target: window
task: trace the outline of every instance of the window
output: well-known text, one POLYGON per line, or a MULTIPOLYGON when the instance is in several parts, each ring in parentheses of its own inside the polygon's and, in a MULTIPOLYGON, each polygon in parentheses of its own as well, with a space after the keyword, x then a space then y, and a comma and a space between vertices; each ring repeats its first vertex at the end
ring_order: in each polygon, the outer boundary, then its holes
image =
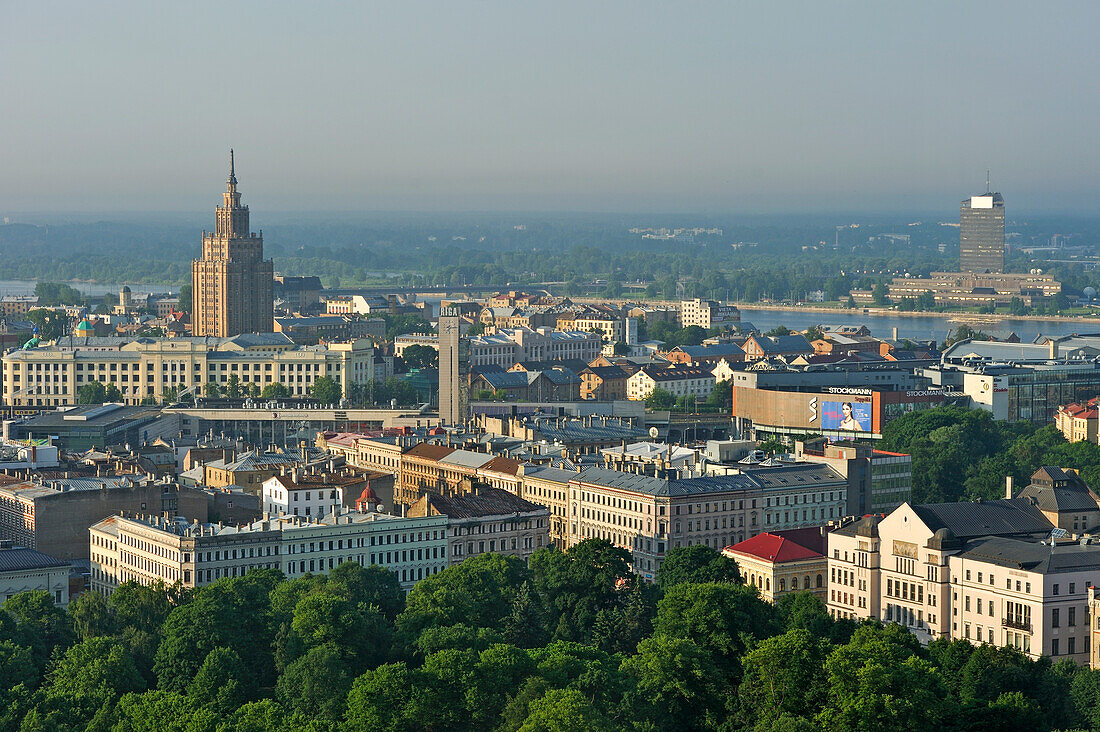
POLYGON ((1060 610, 1056 608, 1052 610, 1052 618, 1051 627, 1056 628, 1060 627, 1060 610))
POLYGON ((1059 656, 1059 639, 1056 638, 1051 640, 1051 656, 1059 656))
POLYGON ((1068 610, 1067 625, 1071 627, 1076 626, 1076 607, 1069 607, 1068 610))
POLYGON ((1057 597, 1060 593, 1059 592, 1059 584, 1055 583, 1054 585, 1053 583, 1052 594, 1057 597))

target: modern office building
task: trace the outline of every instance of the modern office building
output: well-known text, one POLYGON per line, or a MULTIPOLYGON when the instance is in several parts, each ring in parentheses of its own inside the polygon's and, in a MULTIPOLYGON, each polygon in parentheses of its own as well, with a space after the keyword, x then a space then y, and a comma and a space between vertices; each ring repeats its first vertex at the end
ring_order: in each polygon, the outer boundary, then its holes
POLYGON ((202 257, 192 262, 192 317, 194 335, 227 337, 243 333, 265 333, 273 331, 273 261, 264 259, 262 234, 251 233, 249 226, 249 208, 240 203, 231 149, 230 170, 222 205, 217 207, 215 231, 202 233, 202 257))
POLYGON ((1005 248, 1005 215, 1004 202, 1000 193, 987 193, 978 195, 963 200, 960 211, 960 271, 980 273, 1000 273, 1004 271, 1005 248))

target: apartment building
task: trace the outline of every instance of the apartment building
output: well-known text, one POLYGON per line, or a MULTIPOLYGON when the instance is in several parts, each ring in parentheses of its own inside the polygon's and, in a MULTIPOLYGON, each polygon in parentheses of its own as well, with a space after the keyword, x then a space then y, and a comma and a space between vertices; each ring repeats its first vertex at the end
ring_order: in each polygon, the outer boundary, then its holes
POLYGON ((643 400, 658 387, 678 397, 692 395, 699 399, 706 399, 714 389, 716 381, 711 369, 687 367, 663 368, 646 367, 632 374, 627 380, 627 400, 643 400))
POLYGON ((262 509, 264 513, 280 516, 304 516, 310 518, 319 518, 339 512, 344 504, 344 488, 339 479, 328 474, 304 474, 296 469, 288 472, 283 472, 268 479, 262 485, 262 509))
POLYGON ((714 301, 696 298, 680 302, 680 319, 682 327, 697 326, 707 329, 715 328, 734 327, 740 323, 740 311, 734 306, 714 301))
POLYGON ((568 470, 548 465, 521 464, 518 468, 519 488, 518 495, 528 501, 546 507, 549 513, 549 541, 562 550, 567 549, 569 545, 568 505, 569 483, 577 474, 577 470, 568 470))
POLYGON ((674 471, 659 471, 657 476, 592 467, 578 471, 568 483, 568 546, 589 538, 602 538, 632 551, 635 571, 647 579, 653 578, 669 548, 701 544, 720 550, 764 531, 818 526, 845 513, 846 481, 828 466, 803 464, 752 473, 679 478, 674 471))
POLYGON ((858 619, 873 618, 905 625, 924 642, 943 637, 1017 648, 1032 656, 1068 657, 1079 663, 1089 662, 1091 645, 1090 588, 1100 580, 1100 546, 1090 543, 1097 524, 1089 520, 1097 508, 1095 497, 1081 481, 1069 480, 1067 470, 1045 468, 1036 473, 1033 483, 1015 497, 983 502, 915 505, 905 504, 884 517, 867 516, 828 534, 829 595, 826 604, 834 616, 858 619), (1062 528, 1077 521, 1078 530, 1062 528))
POLYGON ((256 569, 278 569, 290 578, 327 573, 343 562, 383 566, 393 571, 405 590, 424 577, 439 572, 447 566, 447 517, 397 517, 380 513, 352 512, 332 513, 319 520, 290 516, 268 518, 243 526, 228 526, 152 516, 110 516, 93 525, 89 532, 93 589, 108 595, 124 581, 135 581, 143 584, 180 582, 185 587, 199 587, 226 577, 237 577, 256 569))
POLYGON ((400 469, 395 491, 395 502, 408 505, 415 503, 425 491, 448 493, 455 491, 464 479, 481 481, 518 495, 518 481, 519 462, 506 457, 460 449, 447 445, 420 443, 405 452, 401 457, 400 469))
POLYGON ((549 544, 549 508, 523 499, 516 494, 466 478, 455 492, 447 494, 426 491, 405 513, 410 517, 445 516, 448 522, 449 560, 451 565, 458 564, 470 557, 488 553, 500 553, 515 556, 527 561, 534 552, 549 544))
POLYGON ((0 487, 0 540, 10 540, 15 545, 39 551, 62 560, 88 559, 87 529, 90 525, 106 516, 120 512, 179 513, 190 519, 207 520, 207 498, 202 492, 148 479, 144 476, 124 475, 115 477, 77 477, 18 482, 0 487))
POLYGON ((600 334, 578 329, 560 330, 544 327, 534 329, 522 328, 501 329, 496 333, 468 338, 470 365, 474 367, 496 365, 506 369, 519 362, 547 362, 573 360, 588 362, 600 356, 603 342, 600 334))
POLYGON ((1057 428, 1069 442, 1084 441, 1096 443, 1100 432, 1100 399, 1094 397, 1083 403, 1072 403, 1059 406, 1055 418, 1055 424, 1057 428))
POLYGON ((107 338, 85 343, 64 342, 9 352, 3 356, 3 401, 10 406, 63 406, 77 404, 79 388, 94 381, 117 386, 126 404, 137 405, 147 398, 161 399, 167 391, 202 393, 208 382, 224 388, 233 377, 246 391, 253 386, 261 390, 274 382, 287 386, 292 396, 308 396, 316 379, 327 376, 335 380, 345 392, 352 383, 366 382, 373 374, 374 350, 369 338, 314 346, 297 346, 284 334, 243 334, 232 338, 184 337, 161 339, 139 338, 107 338))

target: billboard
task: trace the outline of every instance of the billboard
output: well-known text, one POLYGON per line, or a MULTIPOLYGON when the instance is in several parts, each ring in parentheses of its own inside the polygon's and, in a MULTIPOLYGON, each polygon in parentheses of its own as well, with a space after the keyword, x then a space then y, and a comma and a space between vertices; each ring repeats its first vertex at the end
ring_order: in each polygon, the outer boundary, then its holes
POLYGON ((844 431, 870 432, 872 428, 872 404, 867 402, 851 401, 826 401, 822 403, 821 428, 844 431))

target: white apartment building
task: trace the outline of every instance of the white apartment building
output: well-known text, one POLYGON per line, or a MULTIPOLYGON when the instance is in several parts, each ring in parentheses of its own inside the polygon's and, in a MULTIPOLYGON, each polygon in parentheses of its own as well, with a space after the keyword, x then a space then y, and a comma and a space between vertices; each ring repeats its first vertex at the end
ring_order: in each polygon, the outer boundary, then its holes
POLYGON ((309 520, 302 516, 271 517, 243 526, 231 526, 149 516, 109 516, 90 528, 92 588, 109 595, 121 582, 132 580, 143 584, 180 582, 185 587, 202 586, 223 578, 241 576, 254 569, 279 569, 289 578, 326 573, 346 561, 385 567, 393 571, 406 590, 421 578, 439 572, 447 566, 447 517, 400 518, 386 514, 349 511, 328 515, 320 520, 309 520))
POLYGON ((341 486, 327 482, 324 475, 313 475, 303 474, 297 468, 291 472, 274 476, 262 483, 262 512, 277 516, 302 516, 313 519, 318 519, 337 512, 343 504, 343 490, 341 486))
POLYGON ((13 351, 3 355, 3 403, 13 406, 64 406, 76 404, 80 386, 96 381, 118 387, 126 404, 136 405, 148 397, 159 399, 170 389, 200 393, 206 383, 212 382, 224 387, 234 376, 244 389, 254 384, 261 390, 272 383, 284 384, 293 396, 307 396, 316 379, 326 376, 335 379, 345 393, 352 383, 368 381, 373 373, 374 349, 369 339, 312 346, 297 346, 284 334, 245 334, 231 338, 185 337, 162 339, 139 338, 131 339, 115 338, 93 339, 66 338, 55 344, 13 351))
POLYGON ((682 367, 658 369, 646 367, 636 372, 627 379, 627 400, 643 400, 657 388, 670 392, 677 397, 693 395, 698 399, 706 399, 714 389, 716 382, 715 375, 705 368, 682 367))

